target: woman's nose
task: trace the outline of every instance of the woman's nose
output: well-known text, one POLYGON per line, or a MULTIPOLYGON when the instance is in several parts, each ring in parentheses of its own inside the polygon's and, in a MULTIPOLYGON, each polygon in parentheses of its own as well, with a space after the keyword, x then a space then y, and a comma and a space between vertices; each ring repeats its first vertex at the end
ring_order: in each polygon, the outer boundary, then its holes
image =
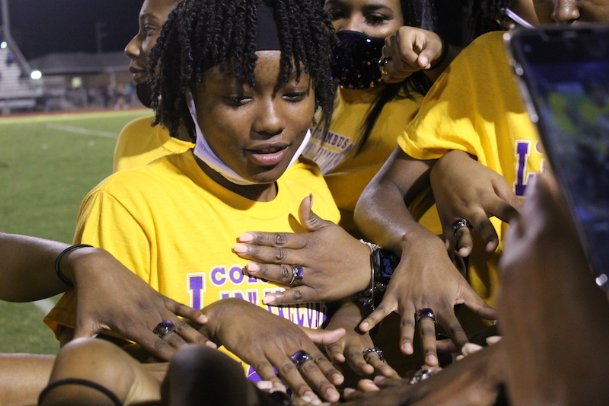
POLYGON ((579 10, 577 4, 577 0, 555 0, 554 9, 552 16, 555 22, 560 23, 571 23, 579 19, 580 15, 579 10))

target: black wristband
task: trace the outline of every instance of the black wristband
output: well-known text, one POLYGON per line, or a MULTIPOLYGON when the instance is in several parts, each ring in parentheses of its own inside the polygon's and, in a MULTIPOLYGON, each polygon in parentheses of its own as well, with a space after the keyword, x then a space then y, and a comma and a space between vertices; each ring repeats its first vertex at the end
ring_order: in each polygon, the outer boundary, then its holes
POLYGON ((95 382, 89 380, 77 378, 65 378, 53 382, 47 385, 42 391, 39 396, 38 400, 38 404, 40 405, 49 392, 54 389, 60 386, 67 385, 79 385, 87 387, 95 390, 105 395, 111 400, 113 404, 117 406, 121 406, 122 403, 118 397, 111 391, 105 387, 95 382))
POLYGON ((74 287, 73 283, 65 276, 61 270, 60 264, 63 257, 67 254, 76 249, 89 247, 92 248, 92 246, 87 244, 76 244, 72 245, 65 249, 56 257, 54 266, 55 272, 57 276, 62 282, 70 287, 74 287))

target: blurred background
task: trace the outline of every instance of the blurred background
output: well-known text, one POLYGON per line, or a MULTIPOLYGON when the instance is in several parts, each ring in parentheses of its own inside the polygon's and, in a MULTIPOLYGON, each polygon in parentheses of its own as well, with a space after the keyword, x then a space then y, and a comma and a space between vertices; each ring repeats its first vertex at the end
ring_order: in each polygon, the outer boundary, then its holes
MULTIPOLYGON (((137 32, 139 10, 143 0, 0 0, 0 231, 31 235, 67 242, 71 241, 80 202, 86 193, 100 181, 111 173, 113 148, 120 129, 132 119, 151 114, 137 100, 128 70, 129 60, 123 53, 124 46, 137 32)), ((15 304, 0 301, 0 352, 56 353, 56 341, 41 319, 58 298, 52 298, 34 303, 15 304)))

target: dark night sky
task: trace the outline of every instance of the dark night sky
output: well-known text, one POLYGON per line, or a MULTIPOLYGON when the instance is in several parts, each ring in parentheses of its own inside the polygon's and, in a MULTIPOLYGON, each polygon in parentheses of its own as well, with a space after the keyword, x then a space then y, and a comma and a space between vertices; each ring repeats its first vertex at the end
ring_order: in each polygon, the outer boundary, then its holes
POLYGON ((11 20, 11 29, 13 36, 21 50, 28 59, 39 57, 52 52, 96 52, 97 47, 96 34, 96 25, 102 24, 101 31, 105 34, 101 42, 103 52, 123 50, 127 42, 137 31, 137 17, 143 0, 8 0, 11 20))

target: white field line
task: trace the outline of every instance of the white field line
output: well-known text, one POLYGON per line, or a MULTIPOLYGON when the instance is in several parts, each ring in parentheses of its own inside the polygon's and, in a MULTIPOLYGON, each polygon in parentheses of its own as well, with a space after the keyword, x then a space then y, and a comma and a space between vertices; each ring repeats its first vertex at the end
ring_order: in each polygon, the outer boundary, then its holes
POLYGON ((55 304, 53 300, 49 299, 44 299, 37 301, 33 302, 35 306, 45 314, 46 314, 53 308, 55 304))
POLYGON ((58 124, 45 124, 45 128, 64 131, 80 135, 89 135, 106 138, 116 138, 118 134, 108 131, 92 130, 80 127, 58 124))

